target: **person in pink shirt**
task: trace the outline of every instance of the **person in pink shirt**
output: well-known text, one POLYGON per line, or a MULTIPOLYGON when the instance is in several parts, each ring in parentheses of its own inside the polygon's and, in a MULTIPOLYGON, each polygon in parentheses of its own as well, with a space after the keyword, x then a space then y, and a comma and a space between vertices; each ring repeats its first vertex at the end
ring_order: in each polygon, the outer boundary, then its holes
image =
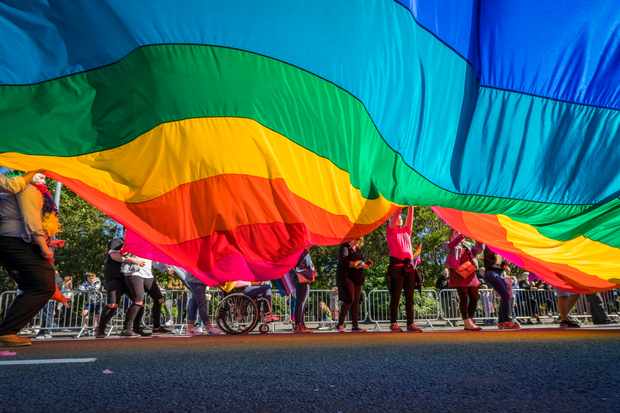
POLYGON ((482 244, 477 243, 471 248, 465 241, 465 236, 453 230, 448 245, 447 266, 449 270, 449 278, 448 287, 457 289, 459 300, 460 311, 464 324, 464 329, 468 331, 479 331, 482 329, 477 326, 473 320, 479 299, 479 290, 480 282, 477 276, 478 265, 476 256, 480 254, 483 249, 482 244), (464 270, 465 263, 469 263, 470 270, 464 270))
POLYGON ((387 283, 390 294, 390 330, 397 333, 402 331, 397 321, 401 294, 404 288, 405 296, 405 304, 407 323, 407 332, 423 332, 420 328, 416 326, 413 320, 413 298, 414 290, 420 282, 415 268, 419 262, 420 247, 413 254, 411 240, 414 215, 413 207, 407 207, 407 220, 403 223, 400 210, 391 216, 388 221, 386 233, 390 258, 387 273, 387 283))

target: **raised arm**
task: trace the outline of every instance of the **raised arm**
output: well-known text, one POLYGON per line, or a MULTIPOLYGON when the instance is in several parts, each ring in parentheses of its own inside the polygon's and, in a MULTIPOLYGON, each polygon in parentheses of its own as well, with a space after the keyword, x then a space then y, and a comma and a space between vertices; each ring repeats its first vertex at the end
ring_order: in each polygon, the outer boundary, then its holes
POLYGON ((414 207, 410 205, 407 209, 407 216, 405 224, 405 227, 410 235, 411 233, 412 235, 414 216, 414 207))
POLYGON ((474 247, 472 249, 472 254, 474 257, 478 255, 483 251, 485 246, 484 244, 477 241, 474 247))
POLYGON ((463 234, 459 234, 452 240, 448 243, 448 248, 451 249, 455 248, 456 246, 460 244, 460 243, 465 237, 463 234))

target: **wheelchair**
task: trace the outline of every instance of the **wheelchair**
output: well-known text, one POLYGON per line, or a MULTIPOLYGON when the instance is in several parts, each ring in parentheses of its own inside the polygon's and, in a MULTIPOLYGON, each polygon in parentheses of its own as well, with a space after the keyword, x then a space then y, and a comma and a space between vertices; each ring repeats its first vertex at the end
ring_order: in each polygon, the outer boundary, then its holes
POLYGON ((254 330, 257 325, 260 333, 266 335, 269 331, 269 321, 267 316, 271 314, 272 307, 268 299, 262 296, 255 298, 250 297, 239 290, 234 290, 227 294, 223 292, 224 296, 221 300, 216 311, 216 321, 219 328, 226 333, 232 335, 237 335, 246 334, 254 330))

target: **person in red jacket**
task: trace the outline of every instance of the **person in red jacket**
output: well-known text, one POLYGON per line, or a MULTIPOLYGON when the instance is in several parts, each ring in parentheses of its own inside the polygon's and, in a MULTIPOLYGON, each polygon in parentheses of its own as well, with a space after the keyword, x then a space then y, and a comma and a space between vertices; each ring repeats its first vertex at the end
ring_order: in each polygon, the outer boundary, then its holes
POLYGON ((464 329, 470 331, 479 331, 482 329, 477 326, 473 320, 479 298, 479 291, 480 282, 477 276, 477 268, 478 268, 476 256, 482 252, 483 248, 481 244, 477 243, 471 248, 465 240, 465 236, 453 230, 448 245, 447 265, 449 272, 448 287, 457 289, 459 297, 459 303, 460 311, 464 324, 464 329))

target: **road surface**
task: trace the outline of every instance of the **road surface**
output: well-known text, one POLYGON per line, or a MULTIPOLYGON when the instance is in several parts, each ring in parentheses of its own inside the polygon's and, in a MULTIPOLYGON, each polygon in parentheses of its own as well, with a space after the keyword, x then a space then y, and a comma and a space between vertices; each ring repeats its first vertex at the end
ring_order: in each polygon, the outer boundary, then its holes
POLYGON ((505 332, 491 331, 476 333, 458 331, 405 334, 384 333, 292 335, 288 334, 181 338, 177 337, 96 340, 92 339, 36 342, 32 347, 14 350, 17 354, 0 356, 0 412, 183 412, 196 411, 353 412, 370 411, 471 412, 475 411, 514 412, 603 412, 620 411, 620 329, 586 329, 565 331, 554 328, 505 332))

